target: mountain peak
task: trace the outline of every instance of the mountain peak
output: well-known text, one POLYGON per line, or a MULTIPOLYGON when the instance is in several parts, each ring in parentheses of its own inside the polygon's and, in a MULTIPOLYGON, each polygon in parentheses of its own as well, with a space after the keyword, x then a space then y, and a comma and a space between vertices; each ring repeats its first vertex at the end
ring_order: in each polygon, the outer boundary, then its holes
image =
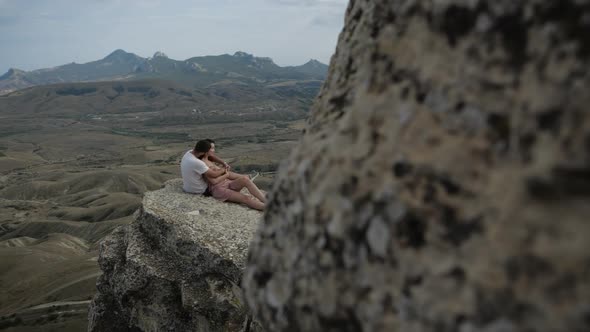
POLYGON ((161 57, 164 58, 168 58, 168 56, 164 53, 160 51, 158 51, 154 53, 153 58, 161 57))
POLYGON ((245 63, 249 66, 261 69, 265 67, 271 67, 276 66, 271 58, 267 57, 257 57, 252 54, 240 51, 234 53, 233 57, 238 59, 239 62, 245 63))
POLYGON ((299 72, 314 76, 318 79, 324 79, 328 71, 329 66, 315 59, 311 59, 303 65, 291 67, 299 72))
POLYGON ((0 80, 5 79, 19 77, 17 76, 21 75, 25 73, 25 71, 18 69, 14 68, 10 68, 4 75, 0 76, 0 80))
POLYGON ((140 60, 141 60, 141 58, 133 53, 130 53, 125 51, 121 49, 117 49, 103 59, 103 61, 118 63, 123 63, 136 62, 140 60))
POLYGON ((319 68, 327 67, 327 65, 315 59, 310 59, 308 62, 303 65, 303 66, 319 68))
POLYGON ((247 58, 251 58, 255 57, 251 54, 244 52, 240 51, 236 51, 233 56, 236 57, 247 58))
POLYGON ((25 73, 25 72, 26 71, 15 68, 10 68, 7 73, 14 74, 12 75, 16 74, 20 74, 25 73))
POLYGON ((105 57, 105 59, 118 57, 125 56, 132 53, 127 53, 127 52, 121 49, 117 49, 105 57))

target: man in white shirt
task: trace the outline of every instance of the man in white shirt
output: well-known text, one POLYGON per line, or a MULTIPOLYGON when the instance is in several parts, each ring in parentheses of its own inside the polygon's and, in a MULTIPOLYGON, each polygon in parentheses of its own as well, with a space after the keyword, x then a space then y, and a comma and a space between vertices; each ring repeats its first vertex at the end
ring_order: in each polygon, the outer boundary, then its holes
POLYGON ((210 169, 205 163, 205 162, 197 157, 199 144, 204 141, 199 141, 193 150, 190 150, 185 153, 181 161, 181 173, 183 181, 183 190, 189 193, 202 194, 206 192, 208 185, 203 176, 206 174, 211 177, 217 178, 227 172, 227 165, 225 162, 214 155, 209 155, 209 159, 224 165, 226 165, 226 169, 218 169, 220 170, 210 169))
POLYGON ((263 210, 266 202, 266 197, 248 176, 242 175, 229 171, 229 166, 220 159, 214 155, 214 142, 211 140, 201 140, 196 144, 194 149, 186 152, 181 161, 181 170, 183 181, 183 188, 185 192, 200 194, 208 192, 216 199, 222 201, 228 201, 243 204, 258 210, 263 210), (253 197, 240 193, 243 188, 247 189, 253 197), (214 161, 223 164, 226 168, 220 168, 214 165, 214 161))

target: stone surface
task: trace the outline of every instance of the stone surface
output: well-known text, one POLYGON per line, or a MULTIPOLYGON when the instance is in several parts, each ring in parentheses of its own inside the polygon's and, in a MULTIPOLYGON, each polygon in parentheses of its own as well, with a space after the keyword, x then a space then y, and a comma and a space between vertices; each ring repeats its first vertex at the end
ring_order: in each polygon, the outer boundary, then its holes
POLYGON ((590 331, 590 75, 590 1, 581 0, 394 0, 351 0, 328 78, 314 106, 303 139, 280 169, 261 228, 254 239, 243 283, 248 304, 269 331, 590 331))
POLYGON ((128 226, 119 228, 101 243, 99 264, 103 274, 97 282, 98 293, 93 300, 89 315, 89 331, 256 331, 244 302, 239 284, 244 266, 250 240, 258 224, 261 214, 244 206, 217 201, 213 198, 183 193, 181 187, 181 179, 169 181, 163 189, 145 194, 142 207, 137 213, 135 221, 128 226))

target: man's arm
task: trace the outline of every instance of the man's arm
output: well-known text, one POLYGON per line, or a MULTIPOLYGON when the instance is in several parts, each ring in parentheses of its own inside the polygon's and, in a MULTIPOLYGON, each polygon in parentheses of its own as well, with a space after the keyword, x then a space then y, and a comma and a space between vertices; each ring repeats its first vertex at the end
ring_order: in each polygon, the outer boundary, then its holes
POLYGON ((210 154, 208 159, 216 163, 224 165, 225 168, 228 169, 229 169, 229 165, 224 161, 220 158, 218 157, 214 154, 210 154))
POLYGON ((208 171, 203 174, 207 179, 209 183, 214 185, 228 178, 229 174, 225 169, 221 169, 217 170, 213 169, 210 168, 208 171))

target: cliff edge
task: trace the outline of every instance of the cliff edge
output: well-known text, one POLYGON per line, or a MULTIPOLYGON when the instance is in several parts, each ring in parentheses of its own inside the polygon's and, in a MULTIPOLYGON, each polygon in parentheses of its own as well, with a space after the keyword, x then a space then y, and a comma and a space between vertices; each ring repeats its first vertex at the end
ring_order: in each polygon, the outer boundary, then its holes
POLYGON ((89 313, 89 331, 255 331, 242 299, 242 292, 239 286, 251 237, 258 225, 261 213, 239 205, 219 202, 213 198, 183 193, 180 179, 167 182, 163 189, 145 194, 142 206, 132 224, 117 229, 101 243, 99 264, 103 274, 97 282, 98 292, 93 301, 89 313))

